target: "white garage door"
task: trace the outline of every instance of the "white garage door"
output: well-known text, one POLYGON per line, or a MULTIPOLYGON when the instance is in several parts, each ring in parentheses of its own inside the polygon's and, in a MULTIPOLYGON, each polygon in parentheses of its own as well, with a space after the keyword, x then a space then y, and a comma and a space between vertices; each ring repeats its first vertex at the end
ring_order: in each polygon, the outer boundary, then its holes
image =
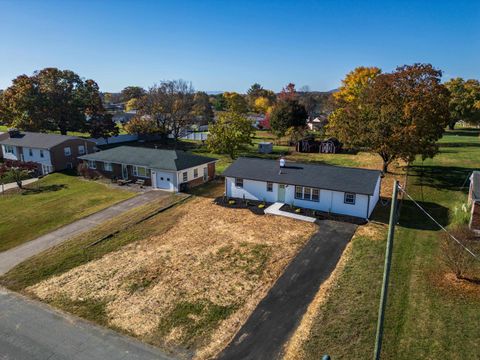
POLYGON ((170 173, 156 171, 152 171, 152 184, 155 188, 164 190, 173 191, 174 189, 174 183, 173 185, 174 178, 174 174, 170 173))

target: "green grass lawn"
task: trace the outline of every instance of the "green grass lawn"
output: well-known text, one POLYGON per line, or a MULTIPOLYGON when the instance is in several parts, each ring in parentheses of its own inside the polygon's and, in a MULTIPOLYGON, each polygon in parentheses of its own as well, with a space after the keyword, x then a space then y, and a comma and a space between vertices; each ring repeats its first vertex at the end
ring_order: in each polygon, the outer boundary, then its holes
MULTIPOLYGON (((478 324, 480 324, 480 285, 457 283, 450 280, 440 257, 440 231, 409 201, 403 201, 400 222, 396 232, 388 304, 386 315, 383 354, 383 359, 480 359, 480 340, 478 324)), ((321 306, 308 341, 303 345, 307 359, 317 359, 319 354, 328 353, 335 359, 362 359, 372 357, 373 351, 376 321, 385 250, 385 240, 381 241, 363 235, 353 241, 350 259, 326 303, 321 306)), ((441 148, 440 154, 433 159, 423 161, 417 160, 409 169, 407 191, 444 225, 451 226, 465 221, 466 217, 462 212, 461 205, 466 199, 467 188, 462 186, 472 170, 480 168, 480 149, 479 130, 463 129, 447 133, 440 142, 441 148)), ((386 214, 388 209, 378 209, 386 214)))
POLYGON ((28 186, 26 191, 21 192, 17 191, 11 194, 0 195, 0 211, 2 215, 0 219, 0 251, 4 251, 49 232, 64 225, 103 209, 113 204, 136 195, 128 191, 114 189, 98 182, 85 180, 75 176, 71 176, 63 173, 54 173, 28 186))
POLYGON ((50 277, 61 274, 69 270, 86 263, 100 258, 104 255, 132 242, 162 233, 170 228, 175 222, 177 213, 170 209, 158 214, 158 210, 170 205, 185 197, 173 194, 168 197, 130 210, 123 214, 101 224, 86 233, 77 236, 61 244, 36 255, 20 264, 0 278, 0 283, 16 291, 21 291, 27 287, 40 282, 50 277), (99 242, 100 238, 105 240, 99 242))

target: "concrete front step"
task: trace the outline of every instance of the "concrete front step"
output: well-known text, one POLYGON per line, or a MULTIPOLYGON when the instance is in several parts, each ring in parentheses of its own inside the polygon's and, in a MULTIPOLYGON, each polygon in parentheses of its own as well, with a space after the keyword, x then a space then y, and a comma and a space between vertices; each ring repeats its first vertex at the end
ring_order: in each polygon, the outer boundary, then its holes
POLYGON ((312 223, 316 221, 316 218, 306 216, 292 213, 284 211, 279 210, 285 204, 278 202, 276 202, 264 210, 265 213, 268 214, 282 216, 308 222, 312 222, 312 223))

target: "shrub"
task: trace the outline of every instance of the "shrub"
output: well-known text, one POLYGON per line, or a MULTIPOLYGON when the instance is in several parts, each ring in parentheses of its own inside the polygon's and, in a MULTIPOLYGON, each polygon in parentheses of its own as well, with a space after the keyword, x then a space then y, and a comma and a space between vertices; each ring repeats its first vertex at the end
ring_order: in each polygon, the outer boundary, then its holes
POLYGON ((301 213, 302 210, 300 208, 296 208, 298 209, 295 209, 295 213, 301 213))
POLYGON ((258 208, 262 209, 265 208, 265 204, 262 203, 258 205, 258 208))
POLYGON ((442 234, 441 257, 442 260, 449 270, 453 272, 458 279, 473 281, 477 280, 474 275, 475 271, 475 258, 465 250, 463 246, 471 249, 475 249, 477 247, 478 243, 472 231, 465 225, 461 225, 450 230, 450 233, 463 245, 462 246, 452 239, 448 234, 444 233, 442 234))
POLYGON ((228 203, 230 205, 235 205, 236 203, 236 201, 234 200, 229 200, 228 203))

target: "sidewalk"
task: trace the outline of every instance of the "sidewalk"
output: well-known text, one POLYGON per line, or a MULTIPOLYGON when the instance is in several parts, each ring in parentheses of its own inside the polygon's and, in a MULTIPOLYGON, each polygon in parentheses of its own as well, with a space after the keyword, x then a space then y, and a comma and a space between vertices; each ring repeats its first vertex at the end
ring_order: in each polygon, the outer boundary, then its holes
MULTIPOLYGON (((8 183, 3 185, 3 187, 0 183, 0 194, 6 191, 17 188, 19 186, 14 182, 12 183, 8 183)), ((33 178, 29 179, 22 181, 22 185, 26 185, 31 184, 39 180, 38 178, 33 178)))

